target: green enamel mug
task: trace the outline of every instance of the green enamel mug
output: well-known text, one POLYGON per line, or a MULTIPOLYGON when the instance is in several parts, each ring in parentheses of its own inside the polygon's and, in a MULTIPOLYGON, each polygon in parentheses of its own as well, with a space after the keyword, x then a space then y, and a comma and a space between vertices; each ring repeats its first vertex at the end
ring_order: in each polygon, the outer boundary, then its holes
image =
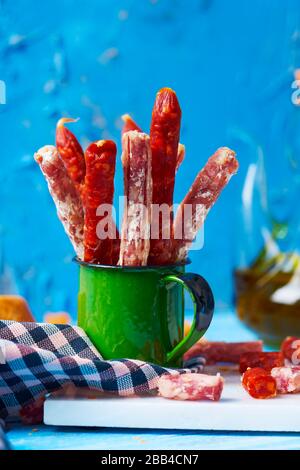
POLYGON ((211 290, 204 278, 197 274, 185 273, 185 265, 141 267, 102 266, 82 262, 76 259, 80 269, 80 283, 78 301, 78 324, 87 334, 104 359, 116 359, 125 358, 136 359, 172 367, 181 367, 183 354, 204 335, 211 322, 214 309, 214 298, 211 290), (185 288, 192 297, 194 308, 194 316, 190 331, 184 338, 184 292, 185 288))

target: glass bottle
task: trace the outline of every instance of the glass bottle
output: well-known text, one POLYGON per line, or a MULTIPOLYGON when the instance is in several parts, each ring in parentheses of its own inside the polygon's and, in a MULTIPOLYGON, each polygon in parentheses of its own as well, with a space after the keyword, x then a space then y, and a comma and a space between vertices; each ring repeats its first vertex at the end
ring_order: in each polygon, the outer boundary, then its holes
POLYGON ((268 154, 268 144, 264 152, 260 145, 248 139, 243 140, 244 150, 252 156, 243 176, 243 183, 241 188, 237 220, 236 241, 236 250, 237 256, 234 272, 235 298, 238 316, 246 325, 255 330, 266 343, 276 346, 287 336, 300 336, 300 168, 300 80, 300 71, 295 70, 292 82, 291 101, 275 122, 271 138, 276 136, 276 128, 280 130, 276 148, 277 158, 268 154))

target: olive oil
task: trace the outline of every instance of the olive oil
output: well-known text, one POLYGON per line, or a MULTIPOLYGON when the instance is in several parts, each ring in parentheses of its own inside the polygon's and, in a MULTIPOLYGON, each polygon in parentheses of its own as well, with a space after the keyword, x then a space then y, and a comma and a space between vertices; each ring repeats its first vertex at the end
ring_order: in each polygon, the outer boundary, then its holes
POLYGON ((262 270, 255 267, 248 269, 238 269, 234 271, 236 305, 239 318, 248 326, 257 332, 258 334, 267 344, 278 347, 283 339, 287 336, 300 336, 300 275, 299 270, 294 263, 293 268, 287 271, 281 269, 286 267, 286 264, 279 263, 277 259, 277 263, 271 263, 267 269, 262 270))

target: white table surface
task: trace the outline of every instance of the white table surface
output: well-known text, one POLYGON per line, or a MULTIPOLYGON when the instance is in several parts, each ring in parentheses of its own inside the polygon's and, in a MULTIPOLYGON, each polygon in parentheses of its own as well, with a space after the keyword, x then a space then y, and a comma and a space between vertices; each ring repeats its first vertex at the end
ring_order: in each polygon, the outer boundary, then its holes
MULTIPOLYGON (((300 449, 300 434, 294 433, 230 432, 185 431, 134 429, 81 428, 75 427, 31 426, 13 425, 8 432, 8 437, 13 448, 18 449, 86 449, 109 450, 118 449, 122 450, 129 449, 143 450, 156 449, 168 449, 172 450, 183 449, 208 449, 287 449, 291 450, 300 449)), ((207 335, 208 339, 214 340, 243 341, 256 339, 255 335, 244 327, 232 312, 217 312, 207 335)))

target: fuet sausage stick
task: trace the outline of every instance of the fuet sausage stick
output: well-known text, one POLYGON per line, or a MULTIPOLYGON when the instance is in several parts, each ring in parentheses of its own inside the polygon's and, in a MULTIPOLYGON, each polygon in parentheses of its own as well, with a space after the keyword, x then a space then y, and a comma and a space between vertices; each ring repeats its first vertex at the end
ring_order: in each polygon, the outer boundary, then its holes
POLYGON ((113 244, 115 233, 109 233, 114 231, 114 225, 111 212, 113 202, 114 188, 114 180, 116 156, 116 146, 114 142, 109 140, 101 140, 90 145, 85 152, 86 172, 83 197, 85 213, 84 222, 84 261, 91 263, 102 264, 107 265, 112 264, 113 244))
POLYGON ((43 147, 37 151, 34 157, 46 179, 50 193, 56 206, 58 216, 62 223, 66 232, 70 239, 77 255, 81 260, 83 257, 83 229, 84 219, 82 202, 78 192, 68 174, 63 161, 60 156, 56 147, 48 145, 43 147))
POLYGON ((239 364, 241 356, 248 353, 254 353, 258 354, 262 353, 263 345, 263 341, 237 342, 208 341, 201 339, 188 350, 184 355, 184 360, 187 361, 195 357, 204 357, 207 365, 210 364, 215 364, 219 362, 234 363, 239 364))
POLYGON ((139 131, 131 131, 124 134, 122 140, 122 162, 124 171, 125 203, 125 207, 122 226, 122 231, 119 264, 127 266, 146 266, 150 247, 150 227, 152 192, 151 169, 151 153, 149 136, 139 131))
POLYGON ((228 148, 224 147, 217 150, 197 176, 189 191, 180 205, 176 214, 174 225, 174 238, 173 262, 181 262, 185 260, 187 256, 188 250, 198 231, 202 227, 208 213, 211 208, 230 179, 238 170, 238 163, 235 157, 235 153, 228 148))

